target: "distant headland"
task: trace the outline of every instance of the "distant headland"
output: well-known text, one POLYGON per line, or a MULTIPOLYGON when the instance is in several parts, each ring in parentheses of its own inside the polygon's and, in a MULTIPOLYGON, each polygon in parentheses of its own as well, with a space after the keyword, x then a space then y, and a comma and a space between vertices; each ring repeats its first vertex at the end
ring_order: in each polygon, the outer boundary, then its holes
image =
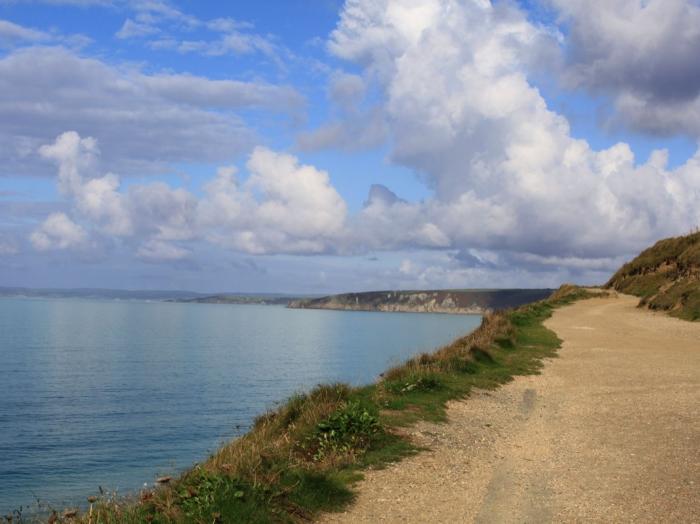
POLYGON ((481 314, 513 308, 543 299, 551 294, 552 289, 451 289, 429 290, 391 290, 345 293, 325 296, 277 293, 252 293, 240 292, 211 294, 181 290, 128 290, 93 288, 46 288, 0 287, 0 297, 97 299, 102 300, 140 300, 184 303, 211 304, 274 305, 298 309, 315 309, 367 311, 465 314, 481 314))
POLYGON ((507 309, 544 299, 552 293, 553 289, 457 289, 453 290, 378 291, 340 294, 323 297, 289 301, 288 307, 303 309, 320 309, 366 311, 443 313, 458 314, 482 314, 498 310, 507 309))

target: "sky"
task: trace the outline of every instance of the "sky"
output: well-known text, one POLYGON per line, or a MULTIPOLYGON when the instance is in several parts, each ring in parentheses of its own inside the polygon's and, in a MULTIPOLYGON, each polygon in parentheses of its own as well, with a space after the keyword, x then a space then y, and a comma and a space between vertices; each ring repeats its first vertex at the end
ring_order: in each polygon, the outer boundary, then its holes
POLYGON ((0 0, 0 286, 180 289, 208 292, 324 293, 384 289, 555 287, 562 283, 601 284, 624 262, 658 239, 685 234, 700 225, 700 2, 693 0, 273 0, 262 2, 135 0, 0 0))

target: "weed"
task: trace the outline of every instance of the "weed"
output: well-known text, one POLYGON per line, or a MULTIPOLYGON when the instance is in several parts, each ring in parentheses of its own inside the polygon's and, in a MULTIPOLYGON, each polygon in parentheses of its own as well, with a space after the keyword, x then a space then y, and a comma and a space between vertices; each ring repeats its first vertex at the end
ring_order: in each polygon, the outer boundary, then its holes
POLYGON ((405 377, 401 380, 386 381, 382 384, 386 391, 399 394, 414 391, 433 391, 444 388, 444 383, 442 379, 437 373, 431 372, 414 372, 405 377))
POLYGON ((331 416, 317 424, 312 434, 308 437, 303 447, 312 456, 314 461, 320 461, 327 458, 333 454, 346 454, 350 453, 361 454, 368 448, 375 436, 384 431, 377 417, 367 407, 356 401, 352 401, 335 411, 331 416))

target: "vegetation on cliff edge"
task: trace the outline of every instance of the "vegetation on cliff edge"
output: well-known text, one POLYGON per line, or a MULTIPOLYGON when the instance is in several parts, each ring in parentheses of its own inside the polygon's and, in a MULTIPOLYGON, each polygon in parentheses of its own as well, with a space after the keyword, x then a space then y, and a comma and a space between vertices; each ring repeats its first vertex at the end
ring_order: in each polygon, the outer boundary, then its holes
POLYGON ((247 434, 225 445, 206 461, 155 489, 147 489, 131 499, 99 497, 91 502, 90 509, 69 518, 54 513, 53 521, 76 521, 85 523, 166 522, 299 522, 311 520, 321 512, 340 510, 353 500, 353 484, 362 477, 362 470, 369 467, 377 468, 417 451, 401 429, 420 419, 440 421, 445 419, 447 401, 467 396, 472 388, 495 388, 518 375, 538 373, 544 357, 553 357, 561 341, 542 324, 555 307, 591 296, 587 291, 571 286, 564 286, 548 299, 505 312, 485 316, 478 330, 430 354, 422 354, 386 372, 378 383, 356 389, 340 384, 318 386, 309 393, 294 396, 278 409, 260 416, 247 434))
POLYGON ((640 306, 645 306, 652 309, 668 311, 671 315, 688 320, 700 320, 700 232, 695 232, 688 235, 661 240, 618 270, 609 281, 606 286, 621 292, 641 297, 640 306))

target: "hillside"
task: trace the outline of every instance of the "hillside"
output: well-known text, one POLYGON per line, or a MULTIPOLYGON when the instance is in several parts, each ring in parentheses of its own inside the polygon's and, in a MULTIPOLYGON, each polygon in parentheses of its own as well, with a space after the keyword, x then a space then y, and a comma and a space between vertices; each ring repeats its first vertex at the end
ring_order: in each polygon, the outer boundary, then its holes
POLYGON ((672 316, 688 320, 700 320, 700 231, 689 235, 661 240, 641 253, 638 257, 626 264, 615 273, 606 286, 625 293, 641 297, 640 306, 645 306, 651 309, 668 311, 672 316))
POLYGON ((421 291, 380 291, 342 294, 310 299, 298 300, 289 303, 289 308, 400 312, 420 312, 466 314, 482 314, 490 311, 507 309, 546 298, 553 290, 545 289, 506 289, 502 290, 443 290, 421 291))
POLYGON ((178 299, 173 301, 189 303, 220 304, 244 304, 267 305, 286 305, 291 301, 299 299, 296 297, 283 295, 253 294, 248 295, 242 294, 219 294, 185 299, 178 299))

